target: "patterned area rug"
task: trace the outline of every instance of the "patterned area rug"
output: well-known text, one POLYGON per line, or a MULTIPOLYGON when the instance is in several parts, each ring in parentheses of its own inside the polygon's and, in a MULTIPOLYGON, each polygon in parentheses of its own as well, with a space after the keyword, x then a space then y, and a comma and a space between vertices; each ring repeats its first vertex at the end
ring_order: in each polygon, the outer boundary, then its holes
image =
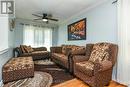
POLYGON ((68 72, 64 69, 61 68, 55 64, 53 65, 35 65, 35 71, 39 71, 46 72, 50 74, 52 76, 53 80, 52 86, 65 82, 69 80, 71 80, 75 77, 73 76, 68 72))
POLYGON ((33 62, 35 63, 33 64, 40 65, 54 65, 55 63, 49 60, 38 60, 33 62))
POLYGON ((50 87, 52 83, 53 78, 52 77, 51 75, 45 72, 41 72, 35 71, 34 76, 33 78, 29 78, 16 81, 10 82, 2 86, 5 87, 50 87))

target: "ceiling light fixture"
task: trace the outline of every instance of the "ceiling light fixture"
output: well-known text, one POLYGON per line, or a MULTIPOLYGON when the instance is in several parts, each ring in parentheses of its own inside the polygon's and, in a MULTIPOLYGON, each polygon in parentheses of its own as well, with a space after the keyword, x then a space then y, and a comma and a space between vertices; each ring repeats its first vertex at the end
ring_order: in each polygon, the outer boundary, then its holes
POLYGON ((47 22, 48 20, 44 18, 45 19, 42 19, 43 22, 47 22))

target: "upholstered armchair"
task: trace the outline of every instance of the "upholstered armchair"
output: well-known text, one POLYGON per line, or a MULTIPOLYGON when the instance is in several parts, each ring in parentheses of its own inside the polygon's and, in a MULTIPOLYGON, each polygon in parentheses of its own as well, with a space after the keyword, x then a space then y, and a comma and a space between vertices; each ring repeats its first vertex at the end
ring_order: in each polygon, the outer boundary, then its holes
POLYGON ((74 72, 75 76, 82 80, 89 85, 93 87, 105 87, 103 86, 108 85, 111 80, 112 76, 112 70, 117 58, 117 56, 118 46, 114 44, 108 43, 96 43, 98 44, 94 44, 91 52, 90 56, 86 57, 76 56, 74 58, 81 61, 75 62, 74 67, 74 72))

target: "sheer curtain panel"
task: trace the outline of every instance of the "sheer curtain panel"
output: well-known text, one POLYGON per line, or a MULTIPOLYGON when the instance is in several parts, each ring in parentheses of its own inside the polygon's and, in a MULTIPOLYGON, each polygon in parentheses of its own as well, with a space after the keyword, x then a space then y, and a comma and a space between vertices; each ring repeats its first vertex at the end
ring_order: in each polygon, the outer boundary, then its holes
POLYGON ((130 33, 129 35, 130 31, 130 0, 118 0, 118 36, 119 52, 118 60, 117 71, 117 81, 124 84, 129 85, 129 87, 130 87, 130 33))
POLYGON ((52 29, 50 28, 48 28, 40 26, 26 25, 24 25, 24 29, 23 40, 23 44, 26 45, 31 45, 33 47, 40 47, 44 46, 47 47, 48 51, 50 48, 51 45, 52 47, 52 29))

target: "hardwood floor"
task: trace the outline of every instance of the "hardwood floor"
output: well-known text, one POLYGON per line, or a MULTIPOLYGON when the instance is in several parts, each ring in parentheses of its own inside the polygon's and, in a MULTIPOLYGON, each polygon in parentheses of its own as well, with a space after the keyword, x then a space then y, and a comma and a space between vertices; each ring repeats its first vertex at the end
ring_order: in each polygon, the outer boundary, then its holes
MULTIPOLYGON (((53 86, 54 87, 90 87, 82 81, 78 79, 75 78, 75 79, 70 80, 60 84, 53 86)), ((127 86, 120 84, 114 81, 111 81, 109 86, 104 86, 107 87, 127 87, 127 86)))
MULTIPOLYGON (((53 78, 53 83, 51 87, 90 87, 82 81, 74 77, 70 74, 64 70, 60 68, 56 65, 54 63, 53 67, 52 65, 35 65, 35 71, 41 71, 49 73, 53 78)), ((109 85, 110 86, 104 86, 107 87, 128 87, 122 84, 120 84, 114 81, 111 81, 109 85)))

